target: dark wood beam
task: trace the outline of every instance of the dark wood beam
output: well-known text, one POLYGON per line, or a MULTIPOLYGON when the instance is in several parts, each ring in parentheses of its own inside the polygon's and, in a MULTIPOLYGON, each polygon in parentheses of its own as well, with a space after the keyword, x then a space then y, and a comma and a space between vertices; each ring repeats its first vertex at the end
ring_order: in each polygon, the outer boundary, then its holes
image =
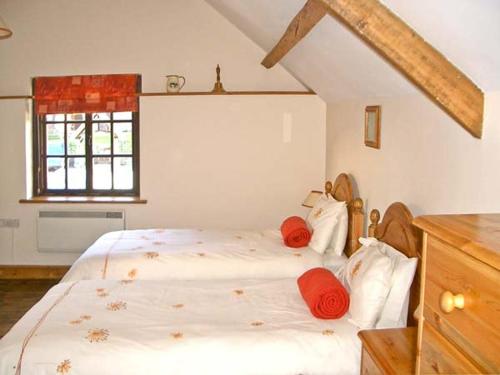
POLYGON ((308 0, 307 2, 297 15, 293 19, 282 37, 273 49, 267 55, 262 62, 262 65, 267 68, 271 68, 283 58, 300 40, 304 38, 311 29, 326 15, 327 11, 326 7, 321 1, 315 0, 308 0))

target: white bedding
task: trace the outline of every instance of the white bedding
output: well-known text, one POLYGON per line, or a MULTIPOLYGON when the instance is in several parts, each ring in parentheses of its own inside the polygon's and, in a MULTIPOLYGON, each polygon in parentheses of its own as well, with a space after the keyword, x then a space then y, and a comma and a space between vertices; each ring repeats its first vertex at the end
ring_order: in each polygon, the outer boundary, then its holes
POLYGON ((294 249, 286 247, 283 243, 280 232, 276 230, 258 231, 204 230, 179 229, 175 230, 149 229, 151 230, 131 230, 107 233, 97 240, 72 266, 62 281, 73 281, 87 279, 171 279, 193 280, 200 279, 264 278, 297 277, 309 269, 322 266, 322 256, 309 248, 294 249))
POLYGON ((360 342, 356 335, 359 328, 349 323, 347 316, 339 320, 318 320, 310 314, 298 291, 295 278, 272 280, 166 281, 143 281, 90 280, 58 284, 16 324, 0 342, 0 374, 5 375, 13 374, 38 375, 54 374, 77 375, 169 375, 198 374, 238 375, 359 374, 360 354, 360 342))

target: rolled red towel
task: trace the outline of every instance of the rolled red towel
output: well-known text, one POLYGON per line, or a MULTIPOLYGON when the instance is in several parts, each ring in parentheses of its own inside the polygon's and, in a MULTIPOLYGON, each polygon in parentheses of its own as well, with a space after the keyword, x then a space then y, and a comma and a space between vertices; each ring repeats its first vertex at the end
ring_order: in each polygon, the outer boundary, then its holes
POLYGON ((324 268, 315 268, 307 271, 299 277, 297 282, 301 294, 313 315, 318 318, 323 319, 337 319, 342 317, 348 310, 350 301, 348 292, 339 280, 335 276, 332 272, 324 268))
POLYGON ((292 216, 285 219, 281 226, 281 231, 284 242, 286 246, 294 248, 298 248, 307 246, 311 238, 311 234, 304 219, 300 217, 296 216, 292 216))

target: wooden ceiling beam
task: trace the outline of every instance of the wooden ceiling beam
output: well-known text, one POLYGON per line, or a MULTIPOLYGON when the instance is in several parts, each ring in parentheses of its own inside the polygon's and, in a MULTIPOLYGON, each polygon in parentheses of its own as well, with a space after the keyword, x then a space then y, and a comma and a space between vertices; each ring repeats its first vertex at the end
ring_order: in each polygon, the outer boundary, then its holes
POLYGON ((474 136, 478 138, 482 136, 484 101, 484 94, 470 79, 396 15, 378 0, 309 0, 295 17, 278 43, 262 62, 265 67, 270 68, 280 61, 322 18, 326 12, 343 23, 418 87, 432 100, 474 136))
POLYGON ((305 37, 308 33, 327 13, 327 8, 321 1, 315 0, 308 0, 304 6, 291 22, 281 39, 262 61, 261 64, 267 68, 271 68, 283 58, 299 41, 305 37))
POLYGON ((482 130, 484 103, 484 96, 482 91, 463 73, 396 15, 377 0, 319 0, 327 6, 330 14, 345 24, 376 51, 401 72, 430 98, 475 137, 481 138, 482 130))

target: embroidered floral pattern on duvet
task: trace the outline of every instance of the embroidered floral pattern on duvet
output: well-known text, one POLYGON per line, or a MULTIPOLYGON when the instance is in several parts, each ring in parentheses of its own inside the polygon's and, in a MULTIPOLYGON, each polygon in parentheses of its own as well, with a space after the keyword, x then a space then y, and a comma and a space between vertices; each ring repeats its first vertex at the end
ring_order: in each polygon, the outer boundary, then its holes
POLYGON ((27 313, 0 342, 0 374, 5 375, 43 375, 47 374, 88 375, 240 374, 244 375, 271 374, 284 375, 302 373, 327 374, 356 374, 359 370, 360 347, 356 327, 344 319, 333 321, 314 319, 298 293, 294 278, 278 280, 184 281, 151 281, 137 280, 125 283, 119 280, 93 280, 59 284, 50 290, 44 298, 27 313))
POLYGON ((122 279, 191 280, 201 279, 270 278, 297 277, 309 269, 322 265, 322 256, 311 249, 305 248, 297 252, 285 246, 279 231, 190 230, 186 229, 173 230, 159 229, 135 230, 114 232, 106 234, 97 240, 75 263, 62 281, 71 281, 91 279, 116 280, 122 279))

